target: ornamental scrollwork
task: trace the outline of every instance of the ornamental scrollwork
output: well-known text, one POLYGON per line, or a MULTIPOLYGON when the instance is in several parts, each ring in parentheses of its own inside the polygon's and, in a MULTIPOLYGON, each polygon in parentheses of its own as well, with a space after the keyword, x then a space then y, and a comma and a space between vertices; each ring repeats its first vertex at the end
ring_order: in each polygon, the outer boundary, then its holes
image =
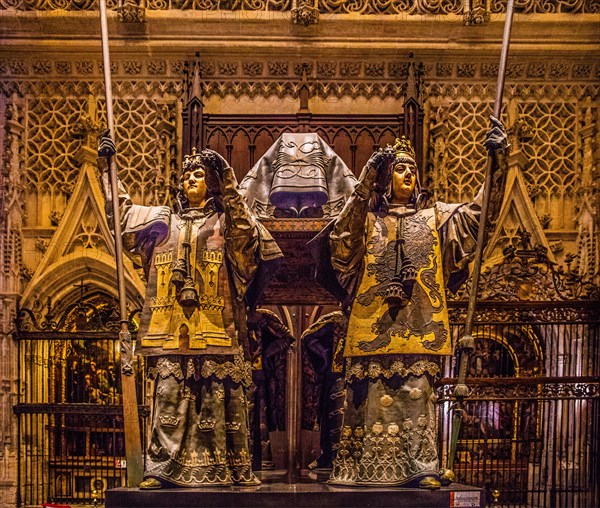
MULTIPOLYGON (((83 331, 106 332, 118 333, 120 329, 119 303, 113 298, 103 294, 95 294, 88 297, 82 297, 77 302, 64 305, 59 303, 55 306, 50 298, 43 302, 37 299, 33 301, 30 307, 22 307, 18 309, 16 320, 17 333, 28 332, 64 332, 83 331)), ((136 315, 140 310, 135 310, 129 315, 130 331, 136 331, 136 315)))
MULTIPOLYGON (((468 397, 468 401, 531 400, 595 399, 600 398, 600 383, 591 381, 571 382, 563 382, 551 381, 545 378, 540 378, 539 383, 529 383, 530 379, 526 382, 514 379, 503 379, 501 384, 494 384, 476 383, 469 384, 470 391, 468 397)), ((444 384, 438 388, 438 402, 453 400, 454 384, 444 384)))
MULTIPOLYGON (((566 306, 558 306, 554 307, 548 306, 537 307, 507 308, 502 308, 499 302, 494 302, 493 308, 482 307, 477 310, 475 314, 475 321, 478 323, 493 322, 504 323, 523 323, 552 322, 577 323, 585 320, 598 321, 600 318, 600 310, 588 308, 580 308, 575 301, 573 304, 565 302, 566 306)), ((449 310, 449 318, 451 323, 460 324, 465 322, 466 318, 466 306, 464 307, 451 307, 449 310)))
MULTIPOLYGON (((466 24, 480 24, 485 22, 490 13, 497 14, 506 12, 506 0, 490 2, 489 13, 484 6, 484 2, 474 2, 475 8, 466 8, 468 4, 463 0, 399 0, 392 2, 388 0, 357 0, 350 2, 343 0, 318 0, 314 8, 318 13, 327 14, 442 15, 463 15, 466 24)), ((145 10, 244 11, 269 11, 290 12, 294 7, 294 0, 146 0, 145 10)), ((515 12, 525 14, 591 14, 600 12, 600 4, 595 0, 515 0, 515 12)), ((25 11, 49 11, 53 10, 82 11, 98 10, 98 0, 0 0, 0 9, 11 9, 25 11)), ((107 7, 118 11, 123 21, 132 22, 143 21, 143 9, 133 0, 107 0, 107 7), (128 7, 123 10, 124 5, 128 7)))
MULTIPOLYGON (((515 0, 514 7, 516 13, 529 14, 547 14, 570 13, 598 13, 600 10, 600 6, 596 0, 515 0)), ((490 9, 492 13, 501 13, 506 12, 507 0, 491 2, 490 9)))
MULTIPOLYGON (((485 269, 481 274, 478 296, 481 300, 500 301, 562 301, 583 300, 600 301, 600 288, 590 280, 579 275, 572 266, 575 256, 566 257, 567 267, 559 266, 549 260, 546 248, 540 245, 530 245, 530 234, 526 231, 521 229, 517 232, 518 238, 513 238, 510 244, 503 248, 503 259, 498 263, 485 269)), ((457 299, 466 299, 470 291, 470 282, 469 280, 456 296, 457 299)))
POLYGON ((347 2, 343 0, 319 0, 319 8, 322 13, 341 14, 385 14, 389 15, 402 14, 416 15, 433 14, 441 15, 458 14, 462 13, 462 4, 461 0, 452 0, 441 2, 437 0, 399 0, 395 2, 391 2, 388 0, 357 0, 353 2, 347 2))

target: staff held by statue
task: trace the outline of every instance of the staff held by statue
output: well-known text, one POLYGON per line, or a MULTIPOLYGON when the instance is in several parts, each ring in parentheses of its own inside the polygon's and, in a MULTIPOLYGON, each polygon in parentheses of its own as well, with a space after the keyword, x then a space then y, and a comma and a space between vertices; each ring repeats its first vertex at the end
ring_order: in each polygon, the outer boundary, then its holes
MULTIPOLYGON (((448 459, 448 469, 452 470, 460 431, 462 416, 465 410, 464 400, 468 395, 468 387, 465 385, 470 353, 474 348, 474 339, 472 335, 474 319, 477 302, 477 297, 486 232, 488 228, 487 223, 490 201, 490 196, 493 178, 492 172, 493 164, 492 155, 488 153, 483 192, 480 221, 474 258, 473 262, 472 279, 470 289, 464 333, 458 343, 459 361, 459 368, 458 379, 453 394, 455 401, 452 407, 452 427, 450 453, 448 459)), ((500 61, 498 71, 496 94, 493 111, 493 117, 500 119, 508 54, 512 24, 514 0, 508 0, 507 5, 500 61)))
MULTIPOLYGON (((112 207, 115 249, 115 255, 120 313, 120 324, 121 328, 119 333, 121 364, 121 374, 126 457, 127 485, 131 487, 139 485, 143 478, 143 459, 142 454, 135 378, 133 366, 133 351, 127 311, 123 257, 123 247, 118 195, 117 172, 114 157, 109 157, 109 177, 112 207)), ((110 62, 106 8, 106 0, 99 0, 106 103, 106 116, 111 139, 115 139, 110 62)))

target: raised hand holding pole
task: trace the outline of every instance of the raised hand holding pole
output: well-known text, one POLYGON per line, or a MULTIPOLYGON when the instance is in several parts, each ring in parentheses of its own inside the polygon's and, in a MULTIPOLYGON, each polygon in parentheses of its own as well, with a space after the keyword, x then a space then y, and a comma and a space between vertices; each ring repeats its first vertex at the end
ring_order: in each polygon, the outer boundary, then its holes
MULTIPOLYGON (((121 329, 119 333, 121 361, 121 376, 123 407, 127 477, 127 486, 135 487, 143 480, 143 459, 142 455, 135 376, 133 365, 133 351, 127 312, 123 258, 123 251, 118 193, 117 172, 114 157, 109 157, 108 161, 111 198, 113 210, 113 227, 115 247, 115 254, 120 312, 120 323, 121 329)), ((110 62, 106 8, 106 0, 99 0, 101 28, 107 121, 111 139, 115 140, 110 62)))
MULTIPOLYGON (((453 394, 455 401, 453 405, 451 444, 448 461, 448 469, 452 469, 456 452, 456 448, 464 409, 464 399, 468 394, 468 388, 465 383, 470 353, 474 346, 472 334, 474 318, 477 301, 477 297, 487 225, 492 179, 493 160, 491 154, 488 154, 485 176, 480 219, 475 254, 473 264, 472 277, 464 333, 458 344, 459 356, 460 354, 458 379, 453 394)), ((514 0, 508 0, 507 4, 502 46, 498 74, 496 94, 493 112, 495 118, 500 119, 508 54, 512 24, 514 0)))

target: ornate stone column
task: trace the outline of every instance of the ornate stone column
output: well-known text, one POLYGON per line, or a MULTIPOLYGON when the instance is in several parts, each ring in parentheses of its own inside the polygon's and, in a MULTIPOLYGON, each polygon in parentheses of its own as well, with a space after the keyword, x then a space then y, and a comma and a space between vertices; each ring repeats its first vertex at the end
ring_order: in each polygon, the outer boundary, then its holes
POLYGON ((0 101, 0 117, 2 121, 0 128, 0 144, 3 154, 3 172, 0 190, 0 282, 0 455, 0 505, 9 506, 14 505, 17 476, 17 420, 12 411, 12 406, 17 403, 18 389, 17 365, 18 359, 16 344, 12 335, 16 314, 17 300, 21 292, 21 231, 23 207, 22 199, 21 164, 24 128, 21 110, 21 99, 15 93, 9 101, 0 101))
POLYGON ((595 162, 594 145, 599 132, 595 121, 594 106, 591 97, 587 95, 582 106, 582 127, 580 131, 581 143, 581 184, 579 188, 579 208, 576 216, 577 234, 577 247, 578 275, 597 284, 600 282, 600 229, 599 224, 600 202, 600 186, 599 182, 600 172, 595 162))

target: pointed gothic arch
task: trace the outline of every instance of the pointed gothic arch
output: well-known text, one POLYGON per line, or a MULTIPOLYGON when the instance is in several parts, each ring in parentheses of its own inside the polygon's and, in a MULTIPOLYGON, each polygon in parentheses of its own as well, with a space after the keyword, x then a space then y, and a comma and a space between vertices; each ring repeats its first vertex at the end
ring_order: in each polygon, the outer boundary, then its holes
MULTIPOLYGON (((54 302, 75 302, 79 296, 76 286, 84 282, 112 296, 117 296, 117 283, 113 239, 104 213, 104 200, 97 171, 89 162, 85 161, 82 167, 72 194, 62 219, 53 237, 21 299, 21 307, 31 307, 35 300, 45 301, 49 298, 54 302)), ((145 285, 130 259, 125 259, 126 298, 130 309, 141 307, 145 290, 145 285)))

